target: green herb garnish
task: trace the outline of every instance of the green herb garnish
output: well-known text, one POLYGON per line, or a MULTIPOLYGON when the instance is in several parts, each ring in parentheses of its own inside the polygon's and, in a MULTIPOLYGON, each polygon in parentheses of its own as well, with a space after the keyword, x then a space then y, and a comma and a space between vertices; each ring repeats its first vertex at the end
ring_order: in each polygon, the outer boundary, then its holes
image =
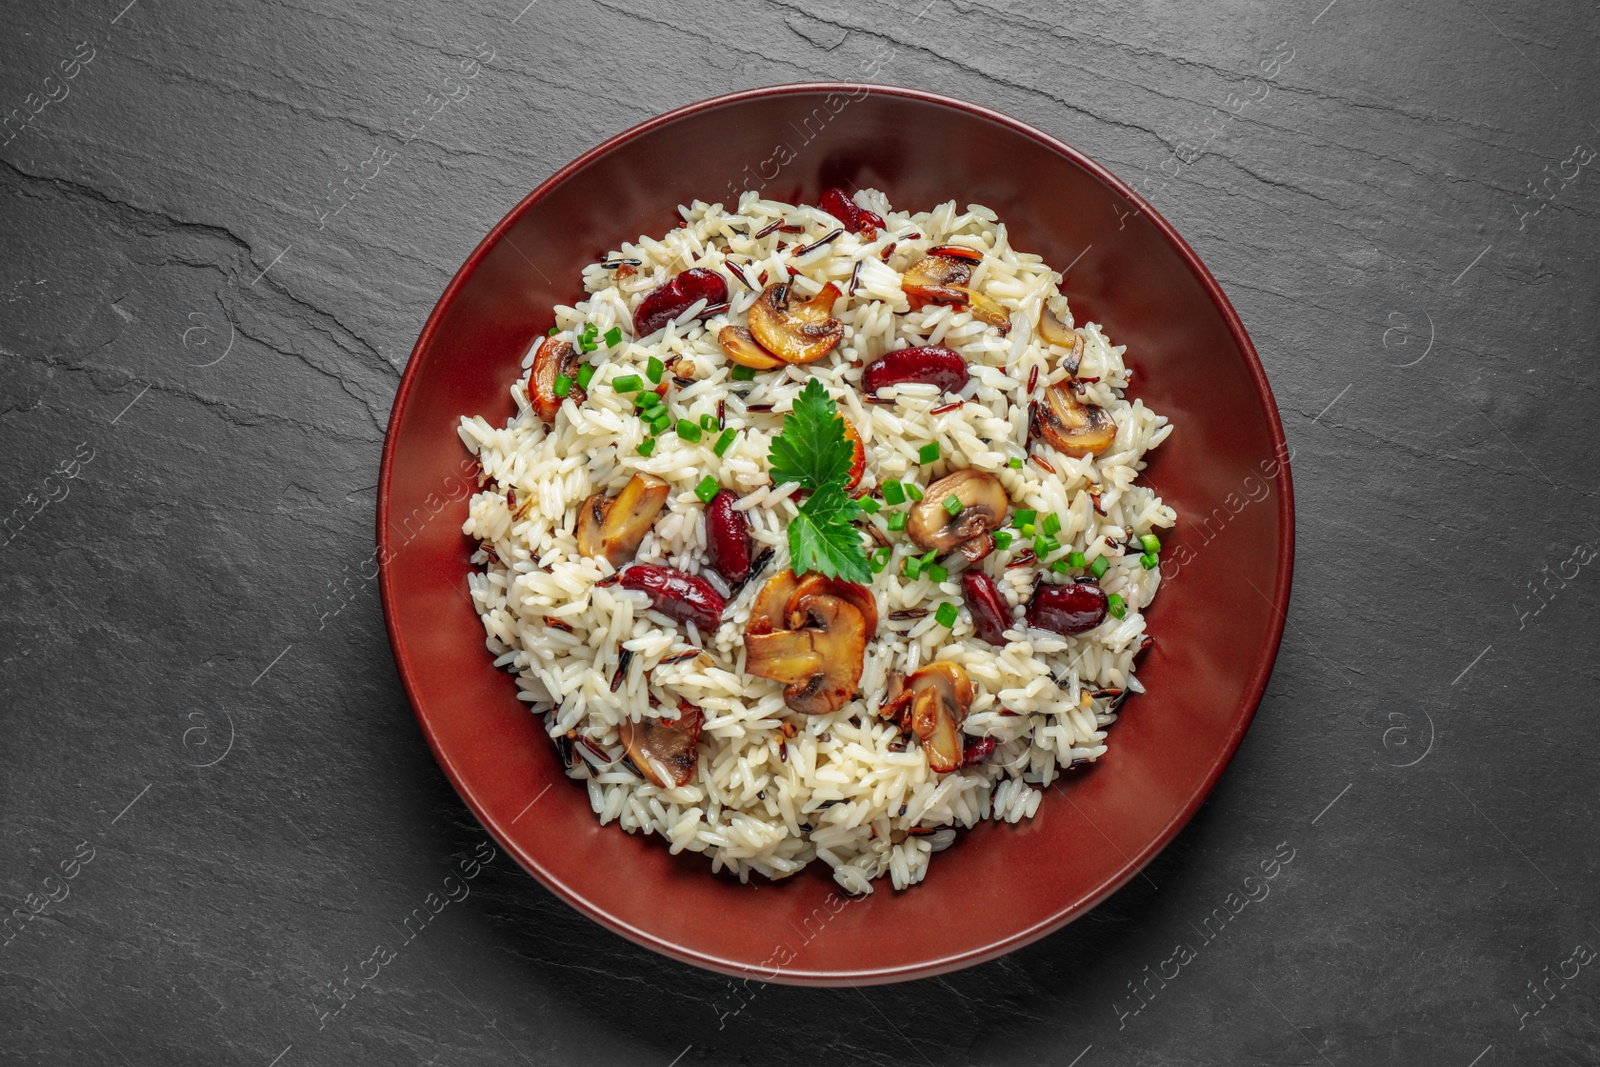
POLYGON ((826 576, 864 584, 872 580, 859 531, 850 522, 863 510, 844 490, 854 458, 854 444, 845 437, 845 423, 823 384, 814 378, 809 381, 785 418, 782 432, 773 440, 768 456, 774 484, 796 483, 810 491, 788 528, 791 568, 797 576, 816 571, 826 576))

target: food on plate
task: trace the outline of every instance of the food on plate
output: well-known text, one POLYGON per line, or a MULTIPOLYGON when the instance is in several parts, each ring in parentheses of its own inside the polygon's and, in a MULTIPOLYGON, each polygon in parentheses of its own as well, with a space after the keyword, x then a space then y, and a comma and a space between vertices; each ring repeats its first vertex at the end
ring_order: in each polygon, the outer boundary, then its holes
POLYGON ((1176 516, 1138 477, 1172 427, 1126 392, 1133 373, 1096 323, 1076 321, 1059 274, 1035 255, 1012 248, 1004 223, 982 205, 899 212, 876 190, 828 189, 813 207, 744 196, 736 206, 694 202, 666 235, 627 243, 584 271, 585 300, 554 309, 554 327, 530 346, 505 424, 465 416, 459 431, 482 471, 464 531, 478 543, 469 587, 497 665, 509 670, 601 821, 707 856, 713 869, 779 879, 820 861, 847 892, 869 894, 880 877, 902 890, 923 879, 931 858, 983 818, 1014 822, 1036 815, 1044 792, 1073 764, 1098 759, 1148 644, 1144 614, 1160 584, 1161 537, 1176 516))

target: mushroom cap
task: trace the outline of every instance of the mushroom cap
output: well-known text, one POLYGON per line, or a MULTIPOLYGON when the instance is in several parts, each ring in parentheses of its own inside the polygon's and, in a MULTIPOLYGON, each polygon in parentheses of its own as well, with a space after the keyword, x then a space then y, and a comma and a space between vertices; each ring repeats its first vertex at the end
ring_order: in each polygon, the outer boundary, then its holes
POLYGON ((990 473, 969 469, 957 471, 933 483, 925 490, 924 499, 911 509, 906 526, 906 534, 921 550, 945 553, 968 541, 988 534, 1002 525, 1009 508, 1009 497, 999 479, 990 473), (956 497, 963 507, 953 515, 943 503, 952 496, 956 497))
POLYGON ((962 765, 964 750, 960 729, 974 696, 973 684, 963 667, 951 661, 934 661, 915 672, 906 680, 903 698, 910 697, 909 726, 922 742, 931 768, 937 772, 954 771, 962 765))
POLYGON ((1046 387, 1042 400, 1034 402, 1030 408, 1029 436, 1044 440, 1063 454, 1076 458, 1103 452, 1114 442, 1118 427, 1110 413, 1100 406, 1079 401, 1067 383, 1062 382, 1046 387))
POLYGON ((609 499, 603 494, 590 495, 580 506, 576 530, 578 548, 583 555, 606 559, 614 568, 632 560, 644 538, 667 500, 670 490, 667 482, 653 475, 640 472, 633 475, 615 499, 609 499))
POLYGON ((792 289, 788 282, 778 282, 767 286, 748 311, 749 333, 761 347, 786 363, 802 364, 819 360, 843 340, 844 325, 830 314, 832 307, 842 294, 837 285, 829 281, 814 297, 802 302, 794 302, 792 289))
POLYGON ((877 628, 878 616, 875 599, 865 587, 816 574, 799 577, 787 570, 768 580, 756 597, 745 637, 747 673, 784 683, 786 705, 807 715, 835 711, 852 698, 862 672, 866 643, 877 628))
POLYGON ((727 325, 718 332, 718 343, 729 359, 737 364, 757 370, 775 369, 784 365, 784 361, 769 352, 756 342, 750 330, 746 327, 727 325))
POLYGON ((625 718, 618 725, 619 737, 633 763, 646 778, 659 787, 670 788, 684 785, 692 779, 697 763, 698 753, 697 744, 703 723, 703 714, 700 708, 682 703, 678 720, 647 718, 638 722, 625 718))
POLYGON ((555 384, 558 377, 564 375, 572 381, 567 394, 576 403, 582 403, 586 397, 585 390, 576 382, 579 359, 572 345, 566 341, 546 336, 541 340, 529 370, 527 389, 529 402, 540 419, 547 425, 552 425, 564 399, 555 394, 555 384))

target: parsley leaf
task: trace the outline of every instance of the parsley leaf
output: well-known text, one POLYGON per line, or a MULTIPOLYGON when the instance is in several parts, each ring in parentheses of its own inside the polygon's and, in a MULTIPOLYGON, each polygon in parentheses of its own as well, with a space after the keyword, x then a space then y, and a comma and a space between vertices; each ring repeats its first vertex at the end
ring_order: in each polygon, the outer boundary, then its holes
POLYGON ((830 482, 814 492, 798 509, 798 514, 788 529, 792 571, 798 575, 816 571, 828 577, 869 585, 872 579, 862 547, 861 534, 849 521, 862 511, 858 504, 846 494, 838 482, 830 482))
POLYGON ((830 483, 842 484, 847 479, 853 460, 854 446, 844 435, 844 420, 838 413, 836 404, 820 381, 813 377, 795 400, 792 411, 786 416, 781 434, 772 441, 769 454, 771 475, 775 484, 798 482, 804 489, 817 490, 830 483))

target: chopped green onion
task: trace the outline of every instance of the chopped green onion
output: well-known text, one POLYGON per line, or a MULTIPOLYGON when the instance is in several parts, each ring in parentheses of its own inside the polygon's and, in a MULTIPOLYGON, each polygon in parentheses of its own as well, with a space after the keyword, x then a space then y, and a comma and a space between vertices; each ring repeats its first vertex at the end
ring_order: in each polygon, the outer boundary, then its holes
POLYGON ((1155 569, 1159 564, 1159 556, 1154 553, 1145 553, 1140 556, 1140 561, 1143 568, 1147 570, 1155 569))
POLYGON ((652 454, 657 443, 657 439, 652 437, 641 442, 637 449, 638 454, 645 457, 649 457, 652 454))
POLYGON ((1021 529, 1026 525, 1034 523, 1036 518, 1036 511, 1031 509, 1018 509, 1014 513, 1012 524, 1014 528, 1021 529))
POLYGON ((621 331, 619 327, 614 326, 604 334, 604 339, 608 347, 614 347, 619 344, 622 336, 621 331))
POLYGON ((930 549, 921 557, 921 561, 924 567, 931 566, 937 558, 938 553, 938 549, 930 549))
POLYGON ((701 416, 699 421, 702 428, 709 432, 715 431, 719 429, 720 425, 714 415, 707 413, 701 416))
POLYGON ((959 515, 963 509, 963 504, 959 497, 952 493, 943 500, 941 505, 946 512, 953 517, 959 515))
POLYGON ((947 601, 939 606, 935 613, 935 618, 938 623, 948 629, 953 627, 958 617, 958 610, 955 604, 947 601))
POLYGON ((572 378, 564 374, 558 374, 553 384, 553 392, 556 397, 561 398, 567 397, 570 393, 574 382, 572 378))
POLYGON ((1062 559, 1054 560, 1050 565, 1050 570, 1058 574, 1065 574, 1069 570, 1069 566, 1066 560, 1062 559))
POLYGON ((1141 535, 1140 542, 1147 553, 1152 554, 1159 554, 1161 547, 1161 543, 1155 535, 1151 534, 1141 535))
POLYGON ((1126 618, 1126 606, 1124 600, 1120 595, 1113 593, 1108 596, 1107 601, 1107 608, 1109 613, 1114 617, 1120 620, 1126 618))
POLYGON ((1074 551, 1069 554, 1067 558, 1068 563, 1072 568, 1081 569, 1086 566, 1086 557, 1084 553, 1080 551, 1074 551))
POLYGON ((881 573, 886 567, 892 554, 892 549, 886 545, 877 549, 869 558, 869 566, 874 573, 881 573))
POLYGON ((1030 538, 1035 536, 1037 532, 1035 524, 1030 522, 1022 526, 1020 531, 1025 538, 1030 538))
POLYGON ((636 392, 643 389, 643 380, 637 375, 629 374, 616 379, 613 384, 613 388, 619 392, 636 392))
POLYGON ((559 327, 554 325, 547 331, 547 336, 555 336, 559 331, 559 327))
POLYGON ((936 442, 931 442, 919 448, 919 459, 922 464, 929 464, 938 461, 940 457, 940 445, 936 442))
POLYGON ((581 364, 578 369, 576 379, 578 387, 582 389, 587 389, 595 373, 596 369, 594 365, 590 364, 581 364))
POLYGON ((652 391, 645 390, 638 393, 634 400, 635 407, 643 412, 663 404, 660 396, 652 391))
POLYGON ((653 432, 658 435, 663 434, 671 427, 673 422, 670 412, 663 406, 652 415, 649 421, 653 432))
POLYGON ((1061 528, 1061 521, 1058 515, 1053 513, 1046 516, 1043 521, 1042 528, 1044 533, 1052 536, 1060 532, 1061 528))
POLYGON ((931 581, 937 584, 942 583, 948 579, 948 571, 944 566, 937 564, 933 564, 926 567, 926 572, 931 581))
POLYGON ((1042 561, 1060 548, 1059 542, 1052 536, 1041 534, 1033 538, 1033 546, 1035 554, 1042 561))
POLYGON ((598 334, 598 328, 595 323, 591 322, 586 323, 580 335, 587 339, 594 339, 598 334))
POLYGON ((911 579, 915 579, 919 577, 923 568, 922 560, 918 557, 909 557, 903 561, 903 572, 904 576, 911 579))
POLYGON ((1090 573, 1097 579, 1102 578, 1109 568, 1109 562, 1105 556, 1097 556, 1094 561, 1090 564, 1089 569, 1090 573))
POLYGON ((898 505, 904 503, 906 499, 905 492, 901 482, 894 480, 889 480, 883 484, 882 491, 885 502, 891 505, 898 505))
POLYGON ((690 443, 698 442, 702 436, 702 431, 699 425, 687 419, 679 419, 676 425, 677 436, 690 443))
POLYGON ((714 453, 719 457, 724 456, 733 444, 737 437, 737 433, 735 429, 730 428, 723 431, 713 446, 714 453))
POLYGON ((897 511, 889 514, 887 524, 890 531, 896 532, 903 531, 906 525, 907 513, 897 511))
POLYGON ((1017 457, 1011 457, 1008 461, 1008 468, 1015 470, 1020 470, 1023 466, 1023 460, 1017 457))
POLYGON ((879 512, 882 506, 878 500, 871 496, 867 495, 859 499, 857 503, 867 514, 875 514, 879 512))
POLYGON ((748 381, 753 380, 755 373, 754 369, 743 365, 737 365, 732 369, 731 376, 732 380, 737 381, 748 381))
POLYGON ((658 358, 652 355, 648 360, 646 373, 650 380, 654 384, 660 384, 665 370, 665 364, 658 358))
POLYGON ((912 502, 921 502, 924 498, 924 494, 921 488, 914 483, 908 482, 903 484, 906 494, 912 502))
POLYGON ((708 475, 697 485, 695 492, 704 504, 709 504, 720 490, 719 484, 714 476, 708 475))
POLYGON ((992 534, 996 550, 1004 550, 1010 547, 1013 536, 1010 531, 998 530, 992 534))

